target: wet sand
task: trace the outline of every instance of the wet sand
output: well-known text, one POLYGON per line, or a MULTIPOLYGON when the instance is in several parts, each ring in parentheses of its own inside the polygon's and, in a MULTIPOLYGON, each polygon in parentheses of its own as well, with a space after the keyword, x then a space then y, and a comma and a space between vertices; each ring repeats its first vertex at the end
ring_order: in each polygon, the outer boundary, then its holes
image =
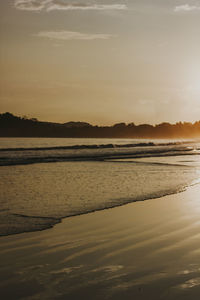
POLYGON ((0 238, 0 291, 1 299, 67 299, 71 300, 78 299, 126 299, 150 299, 154 300, 161 299, 189 299, 195 300, 200 299, 200 185, 196 185, 181 193, 147 201, 134 203, 111 209, 65 219, 53 228, 44 231, 20 234, 0 238))

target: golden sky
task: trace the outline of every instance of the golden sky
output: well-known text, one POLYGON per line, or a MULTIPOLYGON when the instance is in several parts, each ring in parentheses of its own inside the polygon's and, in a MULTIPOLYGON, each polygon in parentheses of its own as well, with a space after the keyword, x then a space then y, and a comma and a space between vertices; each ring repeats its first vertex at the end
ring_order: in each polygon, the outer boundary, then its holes
POLYGON ((200 120, 200 0, 64 0, 0 0, 0 42, 0 66, 1 70, 0 93, 0 112, 8 111, 18 115, 25 115, 45 120, 60 122, 75 121, 86 121, 93 124, 108 125, 119 122, 152 123, 200 120))

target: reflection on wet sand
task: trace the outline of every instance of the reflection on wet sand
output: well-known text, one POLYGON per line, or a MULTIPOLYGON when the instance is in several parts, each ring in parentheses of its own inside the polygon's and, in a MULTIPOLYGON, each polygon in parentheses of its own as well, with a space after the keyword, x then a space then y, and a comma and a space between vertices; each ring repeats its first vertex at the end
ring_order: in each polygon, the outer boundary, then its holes
POLYGON ((198 299, 200 292, 200 223, 199 219, 200 207, 199 197, 200 193, 200 185, 195 185, 184 192, 154 200, 130 204, 112 209, 66 219, 60 224, 56 225, 53 229, 42 232, 23 234, 1 238, 0 253, 4 258, 1 263, 0 286, 4 299, 20 299, 24 297, 28 299, 78 299, 82 297, 90 299, 157 299, 198 299), (7 288, 12 285, 12 289, 7 288))

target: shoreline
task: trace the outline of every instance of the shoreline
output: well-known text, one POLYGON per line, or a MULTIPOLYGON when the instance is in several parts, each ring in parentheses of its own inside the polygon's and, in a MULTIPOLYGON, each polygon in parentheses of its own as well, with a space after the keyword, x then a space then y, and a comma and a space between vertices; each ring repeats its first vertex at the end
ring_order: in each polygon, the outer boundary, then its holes
POLYGON ((1 294, 6 299, 53 299, 57 300, 66 299, 74 300, 82 297, 90 299, 146 299, 198 299, 200 292, 200 223, 199 219, 200 207, 200 184, 188 187, 184 192, 146 201, 131 203, 122 206, 64 219, 61 223, 48 230, 20 234, 1 237, 0 254, 2 258, 0 276, 1 280, 0 285, 1 294))
POLYGON ((26 219, 35 219, 50 220, 51 218, 52 222, 50 223, 45 223, 43 224, 43 228, 36 229, 24 231, 5 234, 0 234, 0 242, 2 237, 10 236, 14 235, 18 235, 27 233, 38 232, 52 229, 53 228, 58 224, 62 223, 65 219, 72 218, 84 215, 86 215, 106 210, 114 209, 120 207, 139 202, 143 202, 150 201, 162 198, 167 196, 174 195, 185 192, 189 188, 196 185, 200 184, 200 180, 194 180, 194 184, 193 182, 180 188, 175 191, 166 192, 160 195, 161 196, 154 195, 156 196, 147 196, 141 199, 137 200, 127 200, 127 202, 116 204, 113 205, 108 207, 96 209, 84 212, 70 215, 62 217, 56 217, 34 216, 19 214, 11 214, 11 216, 17 216, 22 217, 26 219))

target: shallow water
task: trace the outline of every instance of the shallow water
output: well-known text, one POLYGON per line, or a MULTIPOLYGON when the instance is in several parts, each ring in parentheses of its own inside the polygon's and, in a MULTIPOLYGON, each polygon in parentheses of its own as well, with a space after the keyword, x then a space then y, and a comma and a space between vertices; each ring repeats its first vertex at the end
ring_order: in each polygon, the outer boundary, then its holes
MULTIPOLYGON (((131 202, 151 199, 178 192, 199 179, 200 155, 195 155, 198 143, 174 141, 167 141, 164 146, 160 141, 144 141, 141 147, 141 141, 119 140, 105 145, 115 144, 115 148, 103 147, 99 149, 94 148, 86 149, 59 149, 68 143, 65 139, 61 139, 58 149, 51 149, 58 144, 58 139, 52 140, 52 148, 45 150, 41 150, 41 146, 50 145, 50 141, 44 141, 36 139, 14 139, 4 140, 3 147, 13 146, 14 150, 1 151, 1 155, 5 152, 7 157, 2 158, 3 163, 9 159, 26 161, 26 164, 13 164, 0 167, 0 234, 3 235, 44 229, 50 227, 59 222, 62 218, 121 205, 131 202), (55 150, 60 162, 46 163, 29 164, 26 158, 31 156, 31 161, 36 156, 44 163, 44 157, 55 157, 55 150), (69 150, 73 154, 77 151, 86 151, 91 161, 85 161, 85 157, 79 161, 69 161, 69 150), (133 159, 133 151, 140 151, 145 158, 133 159), (94 151, 99 151, 102 160, 97 160, 94 151), (39 144, 39 150, 21 150, 18 148, 37 148, 39 144), (131 145, 135 145, 140 142, 140 147, 128 146, 127 142, 131 145), (132 154, 129 159, 125 159, 130 150, 132 154), (160 155, 163 147, 167 150, 160 155), (65 159, 61 156, 61 152, 65 154, 65 159), (107 157, 110 150, 111 156, 107 157), (120 144, 127 147, 119 147, 120 144), (149 142, 154 145, 149 146, 149 142)), ((97 141, 85 139, 80 141, 86 145, 94 145, 97 141)), ((70 139, 67 147, 75 146, 70 139)), ((98 140, 99 145, 104 145, 102 140, 98 140)))

